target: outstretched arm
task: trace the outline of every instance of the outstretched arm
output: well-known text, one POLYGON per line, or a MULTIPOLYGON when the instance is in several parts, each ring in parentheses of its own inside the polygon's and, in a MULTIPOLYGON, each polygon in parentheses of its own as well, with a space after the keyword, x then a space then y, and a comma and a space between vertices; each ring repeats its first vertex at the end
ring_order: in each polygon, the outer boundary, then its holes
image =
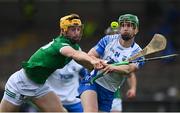
POLYGON ((107 65, 103 62, 101 61, 103 60, 95 59, 91 57, 86 53, 82 51, 78 51, 69 46, 66 46, 60 49, 60 53, 65 56, 70 57, 78 62, 78 63, 91 70, 94 68, 97 69, 101 69, 105 67, 103 66, 107 65))

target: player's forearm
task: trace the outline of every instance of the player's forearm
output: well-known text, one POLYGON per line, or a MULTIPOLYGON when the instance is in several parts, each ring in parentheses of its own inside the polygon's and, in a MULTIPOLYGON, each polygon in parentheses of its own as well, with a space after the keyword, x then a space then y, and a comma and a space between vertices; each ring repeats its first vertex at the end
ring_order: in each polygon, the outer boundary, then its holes
POLYGON ((131 73, 135 71, 135 67, 128 65, 121 65, 117 66, 114 66, 114 71, 113 69, 114 72, 127 74, 131 73))
POLYGON ((122 74, 129 74, 130 73, 129 68, 129 66, 127 65, 122 65, 118 66, 114 66, 113 72, 119 73, 122 74))
POLYGON ((92 64, 93 58, 89 56, 89 55, 84 52, 80 51, 77 51, 76 53, 72 55, 72 58, 76 60, 78 63, 91 70, 93 69, 93 65, 92 64))
POLYGON ((131 75, 128 77, 128 84, 130 89, 132 89, 136 91, 137 81, 135 73, 134 72, 129 74, 131 75))

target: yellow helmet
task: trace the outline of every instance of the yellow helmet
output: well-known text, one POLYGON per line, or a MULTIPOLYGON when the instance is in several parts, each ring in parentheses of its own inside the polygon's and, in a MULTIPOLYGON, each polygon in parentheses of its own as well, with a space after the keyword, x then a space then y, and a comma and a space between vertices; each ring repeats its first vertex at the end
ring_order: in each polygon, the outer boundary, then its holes
POLYGON ((67 31, 68 27, 71 26, 82 26, 82 25, 79 15, 75 14, 71 14, 66 16, 65 16, 60 19, 60 29, 64 29, 64 31, 67 31))

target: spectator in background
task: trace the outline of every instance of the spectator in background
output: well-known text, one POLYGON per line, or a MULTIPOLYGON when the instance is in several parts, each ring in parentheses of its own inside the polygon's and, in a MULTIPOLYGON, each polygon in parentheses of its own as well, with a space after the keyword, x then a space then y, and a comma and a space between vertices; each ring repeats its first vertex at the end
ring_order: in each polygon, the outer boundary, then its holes
POLYGON ((35 20, 35 15, 37 12, 37 8, 35 4, 35 1, 33 0, 18 0, 19 4, 19 8, 22 16, 23 21, 22 19, 22 27, 21 25, 22 29, 22 30, 27 29, 33 28, 31 27, 33 26, 35 22, 34 18, 35 20))

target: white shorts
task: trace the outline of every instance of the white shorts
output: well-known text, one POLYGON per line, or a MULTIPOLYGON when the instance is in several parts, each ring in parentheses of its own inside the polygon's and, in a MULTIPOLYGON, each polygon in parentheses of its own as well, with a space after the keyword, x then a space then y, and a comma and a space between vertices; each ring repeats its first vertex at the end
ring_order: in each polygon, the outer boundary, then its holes
POLYGON ((115 111, 117 112, 120 111, 118 112, 122 111, 122 100, 119 98, 114 98, 112 104, 112 105, 111 111, 115 111))
POLYGON ((20 105, 28 99, 34 98, 38 98, 50 92, 51 91, 49 87, 47 85, 41 84, 37 84, 33 82, 29 79, 27 77, 24 71, 24 69, 22 69, 18 71, 11 75, 7 82, 5 86, 5 90, 3 98, 4 99, 10 102, 15 105, 20 105))

